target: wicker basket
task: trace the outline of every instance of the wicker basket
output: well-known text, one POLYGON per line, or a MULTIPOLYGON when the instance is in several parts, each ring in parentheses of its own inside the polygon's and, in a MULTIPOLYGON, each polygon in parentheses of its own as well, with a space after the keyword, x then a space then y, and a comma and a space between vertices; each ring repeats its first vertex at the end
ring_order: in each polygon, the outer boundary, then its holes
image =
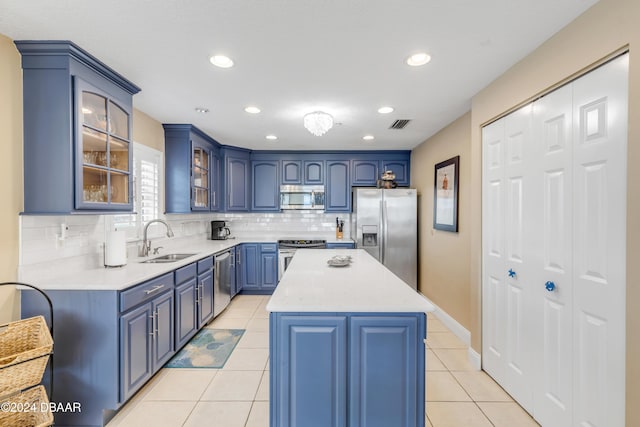
POLYGON ((0 406, 4 409, 0 411, 0 426, 13 427, 43 427, 52 426, 54 419, 49 404, 46 392, 43 386, 37 386, 20 393, 8 396, 0 400, 0 406))
POLYGON ((0 398, 8 394, 19 391, 40 383, 53 347, 53 340, 42 315, 1 325, 0 326, 0 398))

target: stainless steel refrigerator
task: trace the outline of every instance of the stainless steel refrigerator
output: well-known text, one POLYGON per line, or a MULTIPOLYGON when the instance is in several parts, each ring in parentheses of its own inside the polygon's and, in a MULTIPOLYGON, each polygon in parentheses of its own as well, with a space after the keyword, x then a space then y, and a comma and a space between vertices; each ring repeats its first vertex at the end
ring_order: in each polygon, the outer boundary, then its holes
POLYGON ((417 193, 415 189, 404 188, 388 189, 366 188, 358 188, 353 190, 353 209, 351 229, 351 238, 356 241, 357 248, 365 249, 395 274, 415 289, 417 288, 417 193))

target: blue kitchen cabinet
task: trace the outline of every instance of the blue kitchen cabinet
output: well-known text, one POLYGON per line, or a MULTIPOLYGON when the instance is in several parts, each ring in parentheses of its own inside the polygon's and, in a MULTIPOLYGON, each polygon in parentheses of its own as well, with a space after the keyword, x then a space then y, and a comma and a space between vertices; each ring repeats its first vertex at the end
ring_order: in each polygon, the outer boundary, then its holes
POLYGON ((278 179, 279 175, 279 162, 270 160, 255 160, 251 162, 251 172, 252 182, 251 191, 252 197, 251 210, 259 212, 280 212, 279 187, 278 179))
POLYGON ((285 158, 281 160, 282 166, 281 178, 280 183, 284 185, 324 185, 324 160, 304 159, 305 155, 300 153, 299 159, 287 159, 285 158))
POLYGON ((174 278, 172 272, 146 282, 120 293, 120 309, 122 313, 120 317, 120 359, 122 365, 120 387, 121 402, 127 400, 158 370, 168 361, 175 352, 174 278))
POLYGON ((303 316, 272 313, 270 322, 272 338, 276 329, 278 340, 272 340, 274 354, 271 358, 271 427, 302 426, 304 425, 344 427, 348 425, 347 377, 348 367, 347 316, 323 315, 303 316))
POLYGON ((382 167, 381 174, 389 170, 393 172, 396 176, 395 180, 398 186, 410 186, 410 161, 407 157, 407 159, 389 160, 385 160, 381 161, 382 167))
POLYGON ((350 162, 347 160, 326 160, 326 196, 325 212, 350 212, 351 208, 350 162))
POLYGON ((151 355, 153 326, 149 320, 154 317, 151 305, 147 304, 136 309, 126 314, 120 318, 122 346, 122 361, 123 365, 122 380, 122 392, 123 399, 127 399, 151 377, 153 373, 151 355))
POLYGON ((216 211, 220 209, 220 186, 221 174, 219 148, 218 143, 196 127, 188 124, 163 124, 165 135, 165 209, 167 213, 182 213, 216 211))
POLYGON ((283 159, 281 162, 282 165, 281 170, 282 170, 280 183, 284 185, 301 185, 303 181, 302 160, 297 160, 283 159))
POLYGON ((198 319, 196 293, 197 279, 197 268, 196 263, 192 263, 175 271, 175 298, 176 312, 175 314, 176 350, 181 348, 197 333, 198 327, 198 319))
POLYGON ((232 269, 235 275, 235 296, 243 291, 242 274, 241 264, 242 266, 241 255, 242 257, 241 245, 237 245, 239 246, 234 247, 235 261, 232 266, 232 269))
POLYGON ((236 263, 239 292, 240 288, 244 294, 259 294, 266 295, 271 294, 277 285, 278 279, 278 255, 276 243, 245 243, 236 248, 241 254, 236 263))
POLYGON ((374 314, 366 316, 351 316, 349 326, 349 426, 384 427, 392 426, 409 427, 424 425, 425 402, 424 389, 424 346, 420 337, 424 337, 425 331, 424 317, 415 315, 397 316, 381 316, 374 314))
POLYGON ((313 420, 313 426, 424 427, 425 409, 425 369, 424 365, 425 351, 423 341, 426 335, 426 315, 422 313, 285 313, 270 314, 270 385, 271 389, 270 410, 270 425, 274 427, 300 425, 309 425, 309 420, 313 420))
POLYGON ((250 209, 250 193, 251 189, 250 170, 250 151, 228 147, 222 149, 224 159, 225 171, 225 211, 230 212, 248 212, 250 209))
POLYGON ((130 212, 132 208, 132 96, 140 91, 138 87, 70 41, 14 41, 22 57, 24 125, 23 143, 24 159, 24 212, 36 214, 67 214, 75 212, 130 212))
POLYGON ((326 249, 355 249, 355 243, 353 242, 327 242, 326 245, 326 249))
POLYGON ((210 203, 210 211, 217 212, 221 210, 221 186, 222 178, 221 174, 222 170, 222 160, 220 154, 220 150, 218 147, 214 146, 211 152, 211 159, 210 164, 211 172, 211 181, 210 186, 211 190, 210 195, 211 198, 210 203))
POLYGON ((304 160, 303 178, 303 185, 324 185, 324 161, 320 160, 304 160))
POLYGON ((380 177, 379 168, 381 163, 377 160, 352 160, 351 165, 352 186, 377 186, 377 181, 380 177))
POLYGON ((278 251, 276 243, 264 243, 260 245, 260 259, 261 289, 269 291, 271 294, 276 287, 278 282, 278 251))
POLYGON ((197 274, 198 272, 196 291, 198 329, 205 325, 214 317, 214 264, 213 257, 211 256, 197 262, 197 274))
POLYGON ((238 255, 238 247, 234 246, 228 250, 230 250, 231 258, 229 266, 230 293, 231 298, 238 294, 241 289, 238 285, 237 276, 237 271, 236 267, 238 255))
POLYGON ((243 292, 260 290, 260 247, 258 243, 245 243, 239 246, 241 253, 237 267, 240 272, 239 279, 243 292))

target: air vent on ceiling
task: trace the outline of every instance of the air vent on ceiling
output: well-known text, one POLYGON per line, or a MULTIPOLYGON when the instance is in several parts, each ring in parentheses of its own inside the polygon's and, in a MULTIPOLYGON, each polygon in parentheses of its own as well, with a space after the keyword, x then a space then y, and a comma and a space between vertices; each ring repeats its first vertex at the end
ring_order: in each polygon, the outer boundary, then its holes
POLYGON ((395 121, 394 121, 389 128, 390 129, 402 129, 406 127, 408 123, 412 120, 406 119, 400 119, 395 121))

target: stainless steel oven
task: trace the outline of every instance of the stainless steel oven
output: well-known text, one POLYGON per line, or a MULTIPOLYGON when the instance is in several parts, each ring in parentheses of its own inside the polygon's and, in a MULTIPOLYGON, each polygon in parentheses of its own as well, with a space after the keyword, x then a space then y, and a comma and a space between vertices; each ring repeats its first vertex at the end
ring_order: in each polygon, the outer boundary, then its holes
POLYGON ((278 243, 279 251, 278 260, 279 264, 278 273, 278 281, 280 279, 289 265, 295 254, 296 250, 309 248, 320 249, 326 248, 326 240, 314 240, 298 239, 296 240, 279 240, 278 243))

